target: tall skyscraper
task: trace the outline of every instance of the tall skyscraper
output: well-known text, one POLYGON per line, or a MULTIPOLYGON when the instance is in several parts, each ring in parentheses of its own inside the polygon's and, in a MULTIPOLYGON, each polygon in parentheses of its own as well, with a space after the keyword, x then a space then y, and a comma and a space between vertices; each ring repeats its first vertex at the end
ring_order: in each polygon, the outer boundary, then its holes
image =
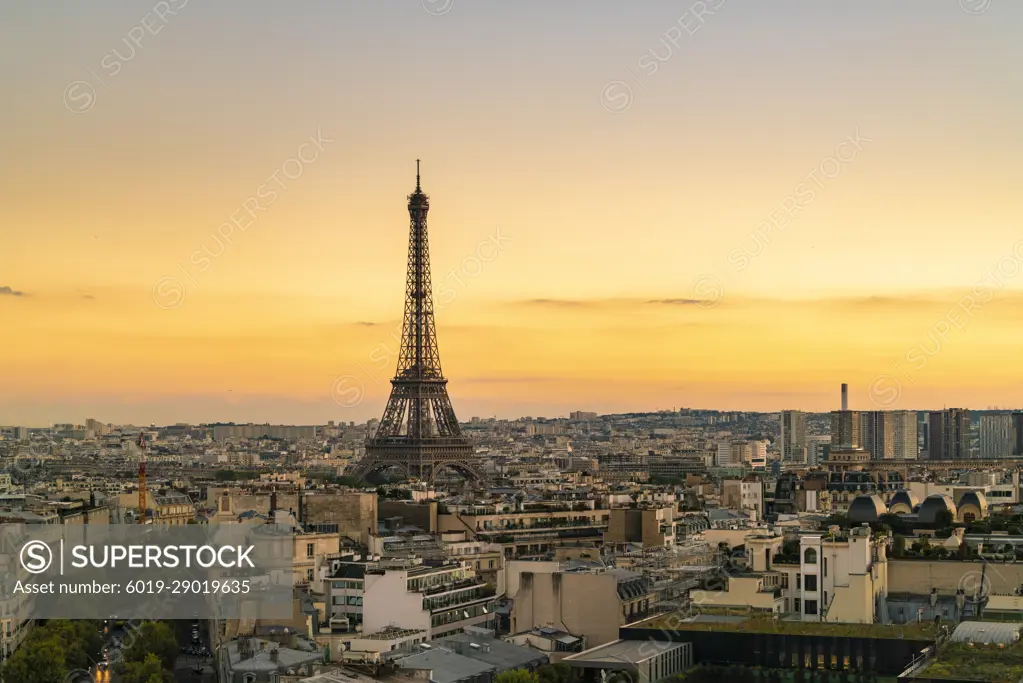
POLYGON ((970 410, 953 408, 942 411, 931 411, 928 416, 929 428, 928 432, 929 440, 928 457, 933 460, 963 460, 969 458, 970 450, 970 410))
POLYGON ((900 460, 917 459, 919 455, 918 432, 918 416, 916 411, 898 410, 900 411, 891 411, 893 427, 893 457, 900 460))
POLYGON ((780 418, 779 452, 783 461, 792 461, 795 453, 800 461, 805 457, 806 435, 805 416, 804 412, 793 410, 782 410, 780 418))
POLYGON ((1014 442, 1012 455, 1023 456, 1023 412, 1014 412, 1011 416, 1012 427, 1013 431, 1013 440, 1014 442))
POLYGON ((858 448, 860 444, 860 412, 845 410, 843 411, 831 411, 831 446, 841 448, 858 448))
POLYGON ((866 411, 859 414, 860 447, 870 452, 873 460, 891 459, 895 457, 894 417, 892 411, 866 411))
POLYGON ((982 415, 979 422, 980 430, 980 457, 993 459, 1006 457, 1012 454, 1015 444, 1012 415, 1006 414, 996 414, 994 415, 982 415))
POLYGON ((826 459, 826 450, 830 443, 831 438, 830 435, 807 435, 807 464, 811 466, 817 466, 826 459))

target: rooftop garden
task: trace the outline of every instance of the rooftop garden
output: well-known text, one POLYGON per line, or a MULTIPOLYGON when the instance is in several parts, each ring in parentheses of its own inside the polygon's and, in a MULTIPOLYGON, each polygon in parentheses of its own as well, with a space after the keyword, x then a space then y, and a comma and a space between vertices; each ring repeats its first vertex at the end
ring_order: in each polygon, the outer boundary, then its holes
POLYGON ((1023 678, 1023 644, 1017 643, 1008 646, 961 643, 947 643, 940 648, 936 658, 919 676, 932 679, 973 680, 994 683, 1016 683, 1023 678))
POLYGON ((659 629, 669 631, 707 631, 730 632, 771 633, 789 635, 809 635, 887 639, 934 640, 941 632, 942 628, 931 623, 893 625, 811 622, 776 620, 770 616, 750 618, 742 621, 720 622, 687 622, 681 613, 672 613, 635 624, 637 628, 659 629))

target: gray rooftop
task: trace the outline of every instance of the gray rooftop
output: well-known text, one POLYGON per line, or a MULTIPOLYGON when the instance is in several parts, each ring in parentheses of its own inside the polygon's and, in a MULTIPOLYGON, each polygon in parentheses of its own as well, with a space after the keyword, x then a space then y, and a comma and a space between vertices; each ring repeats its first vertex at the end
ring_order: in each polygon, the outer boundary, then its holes
POLYGON ((511 669, 522 668, 529 668, 548 663, 548 657, 539 651, 494 638, 464 633, 459 633, 434 641, 436 644, 454 651, 459 654, 493 666, 500 672, 511 669))
POLYGON ((496 667, 485 663, 456 653, 445 649, 430 649, 396 660, 395 663, 399 669, 407 669, 428 670, 432 671, 431 679, 432 683, 457 683, 487 673, 496 672, 496 667))
POLYGON ((959 624, 951 636, 951 640, 955 642, 1003 644, 1008 645, 1020 641, 1020 624, 1007 622, 993 622, 967 621, 959 624))
POLYGON ((619 640, 565 657, 562 661, 577 666, 601 666, 601 668, 617 669, 626 668, 628 664, 637 664, 667 652, 686 647, 689 643, 658 644, 657 648, 652 648, 647 640, 637 640, 631 641, 619 640))

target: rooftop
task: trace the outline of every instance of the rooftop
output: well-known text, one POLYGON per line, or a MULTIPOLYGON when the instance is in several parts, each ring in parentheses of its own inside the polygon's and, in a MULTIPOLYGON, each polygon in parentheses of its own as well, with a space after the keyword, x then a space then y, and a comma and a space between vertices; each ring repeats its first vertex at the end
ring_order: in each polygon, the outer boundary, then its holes
POLYGON ((687 617, 678 613, 657 616, 630 626, 637 628, 660 629, 667 631, 699 630, 704 631, 739 631, 757 633, 775 633, 789 635, 811 635, 857 637, 883 639, 908 639, 933 640, 943 629, 930 623, 894 625, 789 621, 782 619, 741 617, 737 615, 725 616, 703 615, 696 617, 687 617))
POLYGON ((408 638, 416 636, 420 634, 426 634, 423 630, 412 629, 390 628, 378 632, 367 634, 360 634, 357 639, 372 640, 387 640, 408 638))
POLYGON ((991 645, 950 642, 940 648, 934 661, 916 675, 920 677, 930 679, 973 680, 994 683, 1016 683, 1023 678, 1023 646, 1019 642, 1010 646, 995 644, 991 645))
POLYGON ((563 661, 579 665, 592 664, 609 664, 611 668, 619 668, 625 663, 636 664, 668 651, 684 647, 687 643, 676 643, 667 649, 651 648, 647 640, 618 640, 582 652, 565 657, 563 661))
POLYGON ((395 663, 399 670, 428 670, 432 671, 430 679, 434 683, 452 683, 497 671, 494 666, 468 657, 463 656, 449 650, 438 648, 420 652, 398 659, 395 663))

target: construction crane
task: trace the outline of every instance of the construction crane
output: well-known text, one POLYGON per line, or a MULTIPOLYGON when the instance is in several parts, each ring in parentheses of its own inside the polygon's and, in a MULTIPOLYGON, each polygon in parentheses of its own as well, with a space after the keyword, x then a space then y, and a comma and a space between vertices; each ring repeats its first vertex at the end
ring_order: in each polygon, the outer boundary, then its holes
POLYGON ((141 454, 138 472, 138 507, 139 509, 138 524, 146 524, 147 501, 146 478, 146 451, 148 445, 144 431, 140 431, 139 437, 137 443, 140 449, 141 454))

